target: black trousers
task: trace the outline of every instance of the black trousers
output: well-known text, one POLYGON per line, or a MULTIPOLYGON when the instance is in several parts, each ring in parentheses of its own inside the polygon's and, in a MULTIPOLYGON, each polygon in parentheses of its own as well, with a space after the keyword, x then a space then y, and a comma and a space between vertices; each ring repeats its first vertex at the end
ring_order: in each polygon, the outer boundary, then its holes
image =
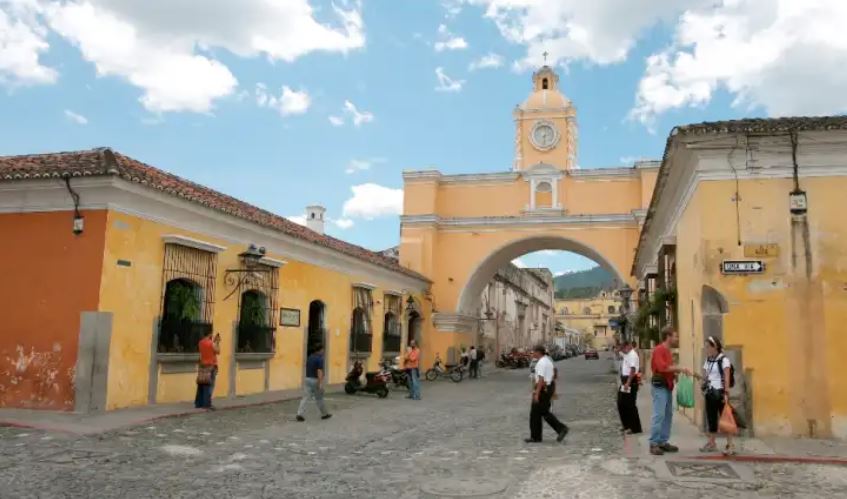
MULTIPOLYGON (((623 429, 630 431, 635 434, 642 433, 641 421, 637 407, 637 397, 638 387, 637 383, 630 384, 630 393, 624 393, 618 390, 617 399, 617 405, 623 429)), ((621 376, 621 384, 626 382, 628 378, 621 376)))
POLYGON ((479 361, 477 360, 470 360, 469 374, 471 378, 477 378, 479 374, 479 361))
POLYGON ((552 383, 541 391, 538 402, 533 401, 531 405, 530 418, 530 438, 535 441, 542 441, 542 418, 558 434, 568 427, 561 422, 550 412, 551 402, 551 398, 555 390, 555 383, 552 383))
POLYGON ((710 433, 718 433, 718 425, 720 416, 724 408, 724 390, 710 389, 705 394, 705 403, 708 431, 710 433))

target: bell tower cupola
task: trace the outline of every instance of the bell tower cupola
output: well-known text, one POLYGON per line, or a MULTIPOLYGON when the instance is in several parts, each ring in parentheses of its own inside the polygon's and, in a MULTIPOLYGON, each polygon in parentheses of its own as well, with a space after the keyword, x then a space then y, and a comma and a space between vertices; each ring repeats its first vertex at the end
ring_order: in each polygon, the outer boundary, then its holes
POLYGON ((576 168, 577 126, 576 121, 576 109, 568 98, 560 91, 558 73, 546 64, 532 74, 532 91, 526 100, 515 109, 513 115, 516 128, 514 170, 525 171, 542 164, 560 170, 570 170, 576 168))

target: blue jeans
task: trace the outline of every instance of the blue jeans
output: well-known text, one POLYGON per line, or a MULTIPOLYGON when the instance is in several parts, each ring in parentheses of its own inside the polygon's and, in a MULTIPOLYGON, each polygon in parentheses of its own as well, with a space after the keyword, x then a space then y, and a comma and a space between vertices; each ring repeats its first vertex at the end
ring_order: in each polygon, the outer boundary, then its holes
POLYGON ((212 407, 212 396, 214 389, 217 371, 219 370, 215 367, 212 371, 210 384, 206 385, 198 384, 195 399, 195 408, 208 408, 212 407))
POLYGON ((415 400, 420 400, 421 396, 420 391, 420 373, 418 368, 412 368, 407 370, 409 379, 409 383, 410 397, 415 400))
POLYGON ((653 412, 651 422, 651 431, 649 441, 650 445, 660 445, 668 443, 670 437, 673 414, 672 395, 672 391, 663 387, 652 386, 652 400, 653 412))

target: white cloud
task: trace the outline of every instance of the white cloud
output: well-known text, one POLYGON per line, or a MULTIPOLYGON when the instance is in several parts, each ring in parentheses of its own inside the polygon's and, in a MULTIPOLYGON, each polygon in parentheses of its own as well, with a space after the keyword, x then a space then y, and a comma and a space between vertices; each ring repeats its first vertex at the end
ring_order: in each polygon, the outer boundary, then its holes
POLYGON ((464 80, 455 80, 446 75, 442 67, 437 67, 435 71, 438 80, 438 84, 435 88, 436 91, 449 92, 460 92, 465 82, 464 80))
POLYGON ((343 109, 345 113, 351 117, 354 126, 358 127, 363 124, 372 122, 375 118, 372 112, 364 111, 359 111, 355 105, 350 100, 345 100, 343 109))
POLYGON ((295 216, 290 216, 286 217, 289 221, 293 222, 299 225, 306 226, 306 222, 307 220, 305 215, 293 215, 295 216))
MULTIPOLYGON (((80 0, 58 1, 11 0, 11 4, 39 5, 38 15, 30 17, 29 29, 36 37, 15 31, 12 48, 19 54, 14 71, 19 75, 29 72, 35 80, 52 81, 48 69, 36 66, 38 53, 47 49, 45 32, 48 27, 79 49, 84 59, 94 64, 99 76, 116 76, 141 89, 140 102, 151 112, 187 111, 208 113, 216 100, 233 94, 238 82, 228 67, 214 57, 218 49, 242 57, 265 56, 272 60, 292 61, 303 55, 316 51, 345 53, 363 47, 365 40, 360 1, 348 2, 321 13, 322 23, 315 18, 316 13, 307 0, 270 1, 264 0, 209 0, 202 2, 191 0, 80 0)), ((9 29, 0 21, 0 54, 5 54, 9 29)), ((0 72, 9 72, 7 67, 0 61, 0 72)))
POLYGON ((331 219, 332 223, 340 229, 345 230, 350 228, 354 226, 354 221, 348 218, 341 218, 339 219, 331 219))
POLYGON ((67 109, 63 111, 66 118, 75 123, 81 125, 85 125, 88 123, 88 119, 84 116, 67 109))
POLYGON ((344 173, 351 174, 362 171, 370 170, 375 164, 384 163, 386 159, 382 158, 370 158, 368 159, 351 159, 346 168, 344 173))
POLYGON ((553 256, 557 255, 558 252, 555 250, 543 250, 539 251, 539 254, 543 256, 553 256))
POLYGON ((327 118, 332 126, 339 127, 344 125, 344 119, 341 117, 333 115, 331 115, 327 118))
POLYGON ((402 213, 403 189, 394 189, 371 183, 351 186, 353 195, 343 205, 342 213, 344 218, 361 218, 367 220, 385 216, 398 215, 402 213))
POLYGON ((0 83, 15 85, 49 84, 57 81, 58 73, 53 69, 42 65, 39 59, 41 54, 49 49, 46 28, 38 22, 37 17, 41 9, 37 3, 25 0, 6 0, 0 2, 0 83))
POLYGON ((534 0, 465 0, 466 3, 483 6, 485 10, 485 17, 495 22, 501 34, 509 41, 526 47, 526 55, 515 64, 518 69, 538 67, 544 62, 542 54, 546 49, 550 54, 549 61, 553 64, 584 60, 600 64, 608 64, 623 61, 634 46, 638 38, 650 28, 662 21, 674 21, 684 9, 694 5, 711 3, 712 0, 534 0))
POLYGON ((631 117, 650 126, 656 115, 675 108, 705 105, 709 102, 717 89, 723 88, 735 95, 734 106, 762 107, 770 116, 832 114, 847 113, 847 94, 843 91, 847 84, 847 37, 842 33, 847 22, 847 2, 840 0, 818 0, 803 2, 788 0, 766 2, 759 0, 734 0, 687 11, 681 18, 676 30, 674 43, 668 48, 649 57, 645 74, 641 80, 631 117))
POLYGON ((442 24, 438 26, 437 36, 438 40, 434 43, 434 49, 438 52, 449 50, 461 50, 465 49, 469 46, 463 37, 455 35, 449 31, 446 25, 442 24))
POLYGON ((517 258, 511 261, 512 264, 519 268, 526 268, 526 265, 524 261, 520 258, 517 258))
POLYGON ((503 57, 498 54, 494 53, 490 53, 474 61, 469 65, 469 70, 473 71, 481 69, 497 68, 502 66, 504 62, 503 57))
POLYGON ((296 91, 287 86, 282 86, 282 91, 279 97, 273 96, 267 92, 267 87, 262 83, 256 84, 256 98, 258 106, 275 109, 283 116, 302 114, 307 111, 311 104, 311 99, 308 93, 304 90, 296 91))
POLYGON ((462 0, 442 0, 442 6, 445 10, 445 17, 449 19, 454 18, 460 14, 462 10, 462 0))

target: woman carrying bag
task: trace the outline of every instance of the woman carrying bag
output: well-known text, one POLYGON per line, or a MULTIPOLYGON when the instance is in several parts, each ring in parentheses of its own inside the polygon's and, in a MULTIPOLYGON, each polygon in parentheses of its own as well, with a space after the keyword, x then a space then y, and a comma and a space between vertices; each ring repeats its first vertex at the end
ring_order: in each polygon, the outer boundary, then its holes
MULTIPOLYGON (((733 377, 731 360, 723 354, 723 347, 720 340, 710 336, 706 342, 706 348, 707 358, 704 364, 702 377, 698 376, 702 381, 702 389, 704 394, 708 429, 708 441, 699 451, 704 452, 718 452, 716 440, 718 431, 721 426, 720 421, 726 408, 731 411, 728 399, 733 377)), ((720 429, 725 434, 727 442, 723 454, 729 456, 736 453, 731 434, 738 432, 734 422, 730 427, 720 429)))

